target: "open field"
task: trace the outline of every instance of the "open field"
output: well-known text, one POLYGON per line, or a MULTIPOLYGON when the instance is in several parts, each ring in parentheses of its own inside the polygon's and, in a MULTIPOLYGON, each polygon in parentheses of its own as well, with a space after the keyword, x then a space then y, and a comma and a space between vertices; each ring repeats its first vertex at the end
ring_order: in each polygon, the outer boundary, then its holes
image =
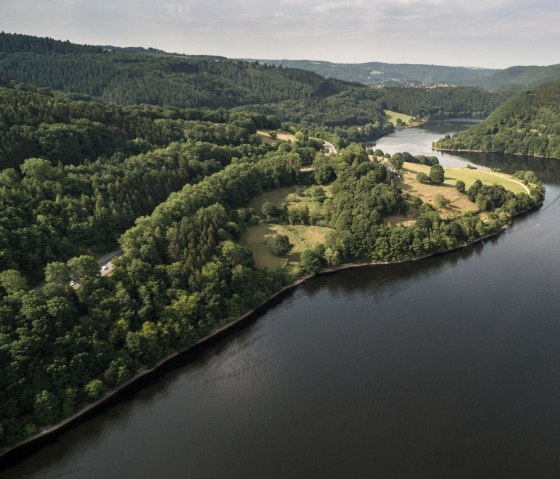
MULTIPOLYGON (((458 180, 464 181, 467 189, 478 179, 487 185, 500 185, 515 193, 528 192, 527 187, 517 180, 502 173, 466 168, 445 169, 445 182, 441 185, 437 185, 421 183, 416 180, 417 173, 422 172, 429 174, 430 166, 406 162, 403 167, 404 175, 402 187, 403 191, 419 198, 424 202, 434 206, 441 218, 453 218, 464 212, 478 212, 478 206, 469 200, 467 196, 458 192, 455 185, 458 180), (443 198, 447 204, 440 206, 443 198)), ((295 268, 299 261, 299 255, 306 248, 323 242, 330 229, 325 227, 301 225, 282 225, 262 223, 251 227, 243 234, 241 242, 253 251, 257 266, 275 269, 286 263, 286 258, 275 256, 272 252, 272 245, 275 236, 280 234, 287 235, 294 247, 287 257, 288 265, 295 268)), ((249 206, 259 214, 265 201, 278 205, 286 204, 289 210, 308 206, 310 213, 325 214, 324 206, 312 198, 298 195, 296 186, 290 186, 262 193, 251 201, 249 206)), ((412 226, 418 215, 417 208, 411 208, 406 215, 392 215, 384 219, 385 224, 412 226)), ((330 185, 323 187, 328 201, 332 194, 330 185)))
MULTIPOLYGON (((300 255, 305 249, 324 242, 326 235, 331 229, 326 227, 306 225, 283 225, 263 223, 248 228, 242 235, 241 243, 253 251, 257 266, 272 269, 276 269, 285 264, 287 260, 289 266, 293 268, 298 267, 300 255), (286 235, 294 247, 286 257, 278 257, 272 253, 272 245, 276 235, 286 235)), ((294 209, 301 209, 307 206, 311 213, 322 213, 324 206, 320 203, 307 196, 301 197, 296 192, 297 186, 290 186, 262 193, 250 202, 249 207, 253 208, 259 215, 264 202, 269 201, 276 205, 286 204, 289 210, 294 209)), ((329 186, 323 186, 327 198, 333 196, 329 186)))
POLYGON ((412 126, 420 123, 415 121, 414 122, 414 117, 401 113, 389 110, 383 110, 387 118, 388 123, 394 124, 392 125, 396 127, 397 125, 397 120, 399 119, 407 126, 412 126))
POLYGON ((296 187, 294 186, 290 186, 264 192, 259 195, 251 200, 248 206, 258 212, 260 212, 263 204, 267 201, 269 201, 277 205, 288 202, 288 196, 295 195, 296 187))
POLYGON ((257 134, 261 139, 263 143, 271 144, 278 140, 287 141, 295 141, 295 135, 289 132, 282 130, 273 130, 265 129, 263 130, 257 130, 257 134), (276 140, 270 136, 270 132, 276 132, 276 140))
MULTIPOLYGON (((259 214, 263 205, 267 200, 277 205, 286 204, 290 210, 290 208, 303 208, 307 206, 311 212, 320 212, 323 207, 321 204, 311 198, 299 196, 296 192, 297 186, 292 186, 264 192, 256 197, 249 203, 249 207, 253 208, 259 214)), ((326 198, 332 197, 331 186, 327 185, 322 187, 324 188, 326 198)))
MULTIPOLYGON (((404 166, 404 180, 403 191, 421 198, 423 202, 432 204, 437 209, 440 216, 444 218, 453 217, 463 212, 478 211, 476 204, 472 203, 467 197, 456 190, 455 185, 458 180, 464 181, 467 189, 478 179, 487 185, 500 185, 516 194, 521 192, 528 193, 527 188, 520 182, 502 173, 466 168, 455 168, 445 170, 445 182, 441 185, 424 184, 417 181, 416 176, 418 172, 423 172, 428 175, 430 170, 429 166, 406 162, 404 166), (440 196, 446 199, 450 203, 444 207, 438 206, 438 200, 440 196)), ((399 224, 412 225, 417 215, 417 210, 411 209, 406 216, 402 215, 396 215, 386 218, 385 222, 389 224, 399 224)))
MULTIPOLYGON (((418 172, 423 172, 428 175, 430 170, 429 166, 410 163, 405 163, 404 168, 405 172, 403 190, 404 191, 421 198, 423 202, 428 203, 437 208, 441 217, 451 217, 459 213, 478 210, 477 206, 468 199, 465 195, 458 192, 455 187, 456 179, 451 179, 453 170, 446 170, 444 184, 440 185, 425 184, 417 181, 416 176, 418 172), (450 202, 447 207, 439 207, 437 200, 440 195, 450 202)), ((476 180, 473 177, 471 184, 476 180)))
POLYGON ((506 189, 516 193, 523 193, 530 194, 530 191, 522 182, 502 173, 489 171, 465 168, 463 169, 452 169, 446 170, 445 177, 445 182, 454 185, 459 180, 464 181, 467 189, 478 179, 484 184, 492 185, 493 184, 502 186, 506 189))
POLYGON ((305 249, 324 242, 327 234, 331 229, 317 226, 295 225, 285 225, 267 224, 263 223, 248 228, 243 234, 241 239, 241 243, 253 251, 257 267, 273 269, 276 269, 284 265, 287 259, 289 267, 295 268, 298 266, 300 255, 305 249), (272 245, 276 235, 285 235, 289 237, 290 243, 295 246, 286 257, 278 257, 272 253, 272 245))

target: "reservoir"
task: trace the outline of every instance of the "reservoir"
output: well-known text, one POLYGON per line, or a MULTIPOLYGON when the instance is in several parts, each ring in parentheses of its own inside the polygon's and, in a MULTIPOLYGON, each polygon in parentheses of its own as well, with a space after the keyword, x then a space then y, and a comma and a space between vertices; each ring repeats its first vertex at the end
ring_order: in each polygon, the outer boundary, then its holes
MULTIPOLYGON (((559 478, 560 472, 560 162, 512 157, 455 155, 438 155, 444 167, 471 164, 510 172, 520 169, 533 169, 547 184, 546 202, 538 212, 519 218, 501 236, 456 252, 406 264, 348 270, 314 278, 291 292, 253 321, 205 350, 189 353, 124 395, 0 473, 2 479, 193 478, 199 479, 372 478, 389 479, 478 478, 559 478)), ((431 154, 431 142, 466 125, 461 123, 445 122, 399 131, 379 141, 376 147, 390 153, 398 151, 431 154)))

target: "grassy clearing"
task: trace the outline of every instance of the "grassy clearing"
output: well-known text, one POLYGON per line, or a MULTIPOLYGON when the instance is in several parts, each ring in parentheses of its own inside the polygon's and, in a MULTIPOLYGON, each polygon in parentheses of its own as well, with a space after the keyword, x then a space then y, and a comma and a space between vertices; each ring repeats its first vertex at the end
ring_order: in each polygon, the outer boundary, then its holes
POLYGON ((251 200, 249 207, 260 213, 263 204, 267 201, 269 201, 277 205, 288 202, 288 196, 294 195, 296 190, 296 186, 291 186, 289 187, 280 188, 273 190, 264 192, 259 195, 251 200))
MULTIPOLYGON (((419 197, 424 203, 429 203, 435 207, 442 218, 453 218, 464 212, 477 212, 479 208, 464 195, 458 192, 455 185, 458 180, 464 181, 467 189, 478 179, 487 185, 500 185, 514 193, 527 192, 526 187, 518 180, 501 173, 473 169, 459 168, 445 170, 445 182, 441 185, 424 184, 416 180, 417 173, 422 172, 429 175, 430 166, 411 163, 405 163, 402 189, 411 195, 419 197), (440 206, 442 197, 448 203, 444 206, 440 206)), ((276 269, 287 263, 293 269, 297 268, 301 252, 305 249, 324 242, 330 228, 304 225, 283 225, 262 223, 248 228, 242 236, 241 243, 253 251, 257 266, 276 269), (274 239, 276 235, 286 235, 294 247, 287 257, 278 257, 271 252, 274 239)), ((249 205, 259 214, 264 203, 269 201, 277 205, 287 204, 288 209, 309 207, 310 212, 322 213, 323 205, 309 197, 298 195, 296 185, 265 192, 253 199, 249 205)), ((418 215, 418 210, 412 207, 406 215, 395 215, 385 218, 385 224, 412 226, 418 215)), ((324 187, 327 203, 332 196, 331 185, 324 187)))
POLYGON ((445 182, 454 185, 459 179, 465 182, 466 188, 469 188, 478 178, 484 184, 493 185, 493 184, 502 186, 506 189, 516 193, 523 193, 530 194, 530 191, 519 181, 509 176, 502 173, 464 168, 459 169, 450 169, 445 171, 445 182))
POLYGON ((262 142, 268 144, 274 144, 277 140, 286 141, 295 141, 295 135, 289 132, 282 130, 275 130, 266 129, 262 130, 257 130, 257 134, 261 139, 262 142), (276 135, 276 139, 272 138, 269 134, 273 131, 276 135))
POLYGON ((393 124, 396 128, 397 124, 397 120, 399 119, 407 126, 413 126, 419 124, 415 119, 415 118, 409 115, 404 114, 389 110, 383 110, 387 118, 387 122, 393 124))
POLYGON ((395 226, 399 225, 406 226, 413 226, 418 216, 418 212, 416 208, 411 208, 406 215, 398 214, 388 216, 383 219, 384 224, 395 226))
MULTIPOLYGON (((263 204, 268 201, 276 205, 287 204, 288 209, 295 208, 303 208, 307 206, 311 212, 315 212, 320 213, 323 207, 321 204, 308 197, 301 197, 296 192, 297 186, 292 186, 264 192, 256 197, 249 203, 249 207, 253 208, 259 215, 263 204)), ((323 187, 327 199, 332 197, 331 185, 327 185, 323 187)))
MULTIPOLYGON (((415 179, 418 172, 423 172, 428 175, 431 167, 412 163, 404 163, 404 181, 403 190, 411 195, 420 197, 424 203, 429 203, 435 207, 442 218, 449 218, 454 217, 463 212, 474 212, 478 211, 476 204, 472 203, 467 197, 456 190, 455 185, 458 180, 464 181, 467 189, 478 179, 485 185, 500 185, 514 193, 527 192, 525 186, 515 179, 501 173, 465 168, 455 168, 445 170, 445 182, 441 185, 422 184, 415 179), (439 195, 448 201, 448 205, 442 208, 438 205, 439 195)), ((397 224, 412 225, 417 215, 416 209, 411 209, 406 216, 402 215, 396 215, 385 218, 385 222, 393 225, 397 224)))
MULTIPOLYGON (((331 229, 326 227, 305 225, 284 225, 261 223, 261 224, 250 227, 242 234, 241 243, 253 251, 257 266, 272 269, 276 269, 283 265, 287 262, 289 267, 296 269, 299 263, 300 255, 305 249, 324 242, 327 234, 331 229), (271 252, 274 239, 276 235, 286 235, 294 247, 286 257, 278 257, 271 252)), ((323 205, 309 197, 301 197, 296 192, 297 186, 291 186, 265 192, 255 198, 250 202, 249 207, 253 208, 259 214, 265 201, 269 201, 276 205, 286 204, 289 210, 294 209, 301 209, 307 206, 311 213, 322 213, 323 205)), ((323 187, 327 198, 333 197, 330 185, 323 187)))
MULTIPOLYGON (((410 163, 405 163, 404 168, 405 172, 403 190, 414 196, 420 197, 424 203, 429 203, 438 209, 440 216, 444 218, 453 217, 462 212, 477 211, 477 206, 473 203, 464 195, 458 192, 455 187, 456 179, 449 179, 453 176, 450 172, 454 170, 446 170, 446 181, 441 185, 424 184, 417 181, 416 178, 417 173, 422 172, 428 175, 430 170, 429 166, 410 163), (445 207, 438 207, 438 199, 440 195, 450 203, 445 207)), ((409 212, 409 216, 416 212, 409 212)), ((473 178, 471 185, 475 180, 473 178)))
POLYGON ((301 254, 305 249, 325 242, 326 236, 331 229, 317 226, 295 225, 285 225, 267 224, 263 223, 248 228, 243 234, 241 238, 241 243, 252 251, 254 255, 257 267, 268 268, 272 270, 277 269, 286 263, 293 269, 297 268, 301 254), (285 235, 289 237, 290 243, 295 246, 286 257, 278 257, 272 253, 272 245, 276 235, 285 235))

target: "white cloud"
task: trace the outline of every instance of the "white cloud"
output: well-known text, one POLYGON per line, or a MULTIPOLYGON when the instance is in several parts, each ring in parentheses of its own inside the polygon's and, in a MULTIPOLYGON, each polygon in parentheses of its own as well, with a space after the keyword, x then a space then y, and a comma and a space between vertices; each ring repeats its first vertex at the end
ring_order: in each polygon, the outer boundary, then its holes
POLYGON ((548 64, 560 62, 555 50, 560 14, 560 2, 549 0, 379 0, 374 2, 363 0, 170 0, 161 3, 153 0, 0 0, 1 21, 0 28, 8 31, 44 35, 86 43, 150 46, 189 53, 219 54, 233 57, 290 58, 307 58, 337 61, 373 61, 414 62, 492 66, 534 63, 548 64))
POLYGON ((184 3, 180 4, 176 3, 165 4, 165 8, 168 14, 175 15, 179 15, 181 16, 186 15, 190 13, 192 8, 190 4, 184 3))

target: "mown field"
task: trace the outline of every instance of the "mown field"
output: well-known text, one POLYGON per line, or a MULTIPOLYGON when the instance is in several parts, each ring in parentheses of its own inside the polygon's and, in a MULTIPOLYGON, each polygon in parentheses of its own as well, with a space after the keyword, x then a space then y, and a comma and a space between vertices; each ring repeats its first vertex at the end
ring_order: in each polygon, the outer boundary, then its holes
POLYGON ((261 212, 263 205, 268 201, 278 206, 287 205, 288 211, 293 210, 309 208, 310 217, 319 216, 325 214, 329 199, 332 195, 329 185, 322 187, 326 197, 323 203, 309 196, 301 195, 306 188, 293 186, 281 188, 263 193, 250 202, 249 207, 259 214, 262 223, 249 227, 243 234, 241 240, 242 244, 251 249, 254 255, 257 266, 272 269, 276 269, 285 264, 292 268, 296 268, 299 262, 300 254, 306 249, 324 242, 330 228, 314 225, 287 225, 263 222, 264 218, 261 212), (284 257, 275 256, 272 252, 272 246, 276 235, 287 235, 293 247, 289 254, 284 257))
POLYGON ((412 126, 419 123, 415 119, 415 118, 409 115, 389 110, 384 110, 386 117, 387 122, 393 124, 396 128, 397 124, 397 120, 400 119, 403 124, 407 126, 412 126))
POLYGON ((261 224, 249 227, 242 236, 241 243, 253 251, 255 261, 257 266, 262 268, 277 269, 285 264, 294 270, 298 266, 301 253, 306 249, 324 242, 328 233, 332 229, 324 227, 309 225, 284 225, 261 223, 261 224), (287 235, 294 248, 284 257, 275 256, 272 252, 272 246, 274 239, 278 235, 287 235))
MULTIPOLYGON (((249 203, 249 207, 254 209, 255 211, 260 212, 263 205, 267 200, 277 205, 280 205, 284 203, 290 208, 303 208, 307 206, 311 212, 315 211, 320 212, 325 206, 309 197, 297 195, 298 186, 290 186, 262 193, 249 203)), ((323 187, 327 199, 333 196, 332 195, 330 184, 323 187)))
POLYGON ((282 130, 276 130, 265 129, 261 130, 257 130, 257 134, 260 138, 263 143, 268 144, 273 144, 276 140, 287 141, 295 141, 295 135, 289 132, 282 130))
MULTIPOLYGON (((323 186, 324 200, 319 202, 306 187, 291 186, 265 192, 252 200, 249 205, 259 216, 260 224, 249 227, 243 234, 240 242, 253 251, 257 266, 275 269, 285 265, 293 269, 298 267, 300 255, 306 249, 324 242, 331 229, 325 226, 296 224, 291 225, 266 222, 262 210, 264 203, 269 202, 277 206, 286 206, 289 211, 308 208, 310 218, 326 217, 332 195, 331 186, 323 186), (274 240, 279 235, 286 235, 293 246, 292 250, 285 256, 276 256, 272 251, 274 240)), ((460 180, 464 182, 467 189, 478 179, 485 185, 500 185, 515 193, 528 193, 527 187, 517 180, 505 174, 490 171, 466 168, 454 168, 445 170, 445 182, 440 185, 419 182, 416 177, 420 171, 429 176, 430 166, 405 162, 403 167, 404 173, 402 188, 404 192, 434 206, 441 218, 454 218, 465 212, 477 212, 479 207, 456 189, 456 183, 460 180)), ((409 227, 414 224, 418 215, 418 209, 412 206, 406 215, 393 215, 384 219, 385 223, 394 225, 401 224, 409 227)))
MULTIPOLYGON (((416 176, 420 171, 429 175, 430 167, 425 165, 405 162, 404 166, 403 191, 420 198, 425 203, 429 203, 436 207, 441 217, 446 218, 454 217, 463 212, 476 212, 479 208, 468 199, 466 195, 459 193, 455 186, 458 180, 464 181, 467 190, 478 178, 484 185, 500 185, 515 193, 529 193, 528 189, 521 182, 502 173, 468 168, 453 168, 445 170, 445 182, 441 185, 426 184, 417 181, 416 176), (441 198, 445 199, 448 204, 441 207, 441 198)), ((417 211, 412 208, 407 215, 396 215, 386 218, 386 223, 410 225, 415 221, 417 211)))

